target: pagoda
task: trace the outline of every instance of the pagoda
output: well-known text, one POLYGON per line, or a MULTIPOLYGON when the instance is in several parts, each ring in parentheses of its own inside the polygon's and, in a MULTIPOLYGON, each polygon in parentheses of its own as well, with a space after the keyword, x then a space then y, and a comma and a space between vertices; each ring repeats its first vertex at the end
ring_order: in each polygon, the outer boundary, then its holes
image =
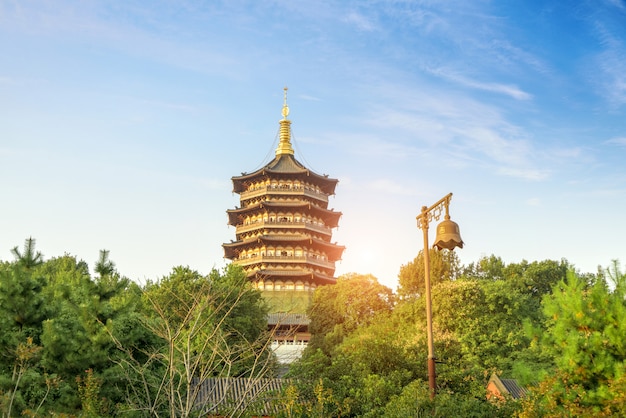
POLYGON ((291 122, 288 118, 287 91, 285 87, 282 119, 279 123, 279 141, 273 160, 256 171, 232 177, 233 192, 240 195, 240 204, 238 208, 228 210, 228 223, 236 228, 236 240, 223 244, 225 257, 242 266, 253 286, 260 290, 271 306, 270 325, 280 323, 275 314, 284 313, 295 315, 284 321, 300 327, 305 334, 308 320, 304 314, 312 293, 318 286, 335 283, 335 263, 340 260, 345 247, 332 243, 332 229, 337 227, 342 213, 328 208, 329 196, 334 195, 338 180, 311 171, 295 158, 291 140, 291 122))

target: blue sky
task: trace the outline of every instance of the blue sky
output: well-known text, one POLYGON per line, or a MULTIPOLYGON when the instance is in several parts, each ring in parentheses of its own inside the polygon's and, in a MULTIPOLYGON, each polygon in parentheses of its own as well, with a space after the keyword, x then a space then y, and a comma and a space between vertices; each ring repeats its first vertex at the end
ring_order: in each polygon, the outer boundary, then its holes
POLYGON ((344 214, 332 239, 347 247, 336 273, 371 273, 395 289, 399 267, 414 259, 423 241, 414 219, 420 210, 452 191, 451 216, 459 224, 466 246, 458 254, 465 264, 493 254, 508 262, 565 258, 582 272, 591 272, 617 258, 626 263, 626 42, 626 4, 623 0, 498 2, 494 1, 135 1, 0 1, 0 260, 12 260, 10 249, 32 236, 46 258, 69 253, 94 265, 100 249, 108 249, 121 274, 140 281, 162 277, 176 265, 188 265, 203 272, 225 265, 221 244, 234 238, 234 228, 227 226, 226 210, 239 204, 229 178, 259 168, 274 156, 284 89, 287 85, 296 157, 314 171, 340 179, 330 206, 344 214))

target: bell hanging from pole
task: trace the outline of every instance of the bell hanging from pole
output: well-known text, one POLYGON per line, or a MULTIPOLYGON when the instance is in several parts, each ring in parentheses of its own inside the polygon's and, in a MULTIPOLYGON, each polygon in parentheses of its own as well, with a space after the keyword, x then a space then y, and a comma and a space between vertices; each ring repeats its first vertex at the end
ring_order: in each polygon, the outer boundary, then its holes
POLYGON ((460 235, 460 230, 458 224, 450 219, 447 206, 446 207, 446 212, 445 219, 437 227, 437 234, 433 246, 440 250, 444 249, 452 250, 457 247, 462 248, 464 243, 463 242, 460 235))

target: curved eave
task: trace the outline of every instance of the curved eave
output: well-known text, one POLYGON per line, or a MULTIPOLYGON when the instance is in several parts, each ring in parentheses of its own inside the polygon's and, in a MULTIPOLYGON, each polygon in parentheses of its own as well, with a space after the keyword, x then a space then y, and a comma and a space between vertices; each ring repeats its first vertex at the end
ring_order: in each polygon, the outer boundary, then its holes
POLYGON ((267 176, 271 177, 290 178, 307 180, 311 183, 319 186, 323 191, 329 195, 334 195, 338 180, 331 178, 326 175, 320 175, 308 169, 294 157, 288 154, 284 154, 276 157, 269 163, 260 169, 250 173, 244 173, 240 176, 233 176, 231 179, 233 183, 233 192, 237 193, 241 193, 247 189, 247 185, 259 178, 267 176))
POLYGON ((312 248, 317 247, 322 247, 327 255, 330 262, 335 262, 340 260, 344 250, 345 246, 340 245, 313 238, 301 236, 267 235, 243 241, 237 241, 223 244, 225 258, 231 259, 236 258, 241 250, 256 246, 260 244, 267 244, 303 245, 307 245, 312 248))
POLYGON ((298 278, 304 278, 311 277, 316 283, 323 284, 336 284, 336 278, 314 271, 298 270, 272 270, 268 269, 266 270, 259 270, 248 273, 248 277, 267 280, 268 279, 273 279, 289 277, 298 278))
POLYGON ((241 216, 250 213, 266 208, 269 209, 308 209, 311 214, 315 214, 319 216, 324 220, 328 227, 333 228, 338 226, 338 222, 343 213, 330 209, 326 209, 316 205, 305 202, 278 202, 266 201, 242 208, 230 209, 226 211, 229 219, 229 225, 235 226, 240 223, 239 220, 241 216))

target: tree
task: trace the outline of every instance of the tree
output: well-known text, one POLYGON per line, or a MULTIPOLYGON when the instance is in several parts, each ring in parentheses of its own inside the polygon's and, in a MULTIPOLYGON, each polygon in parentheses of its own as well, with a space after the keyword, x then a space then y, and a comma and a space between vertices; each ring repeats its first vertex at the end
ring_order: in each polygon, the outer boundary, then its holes
MULTIPOLYGON (((289 375, 298 378, 297 386, 300 393, 311 394, 320 383, 331 393, 337 408, 336 412, 350 410, 350 414, 361 415, 369 408, 371 413, 382 404, 407 381, 407 375, 412 375, 398 366, 407 358, 401 347, 394 343, 399 328, 393 326, 390 316, 396 300, 390 289, 378 283, 377 279, 370 275, 349 274, 339 277, 335 285, 316 288, 308 314, 311 320, 309 327, 312 334, 311 340, 301 359, 292 366, 289 375)), ((304 400, 310 403, 313 399, 304 400)))
POLYGON ((385 407, 381 416, 390 418, 403 417, 433 417, 437 418, 458 417, 489 418, 505 418, 512 417, 519 410, 519 404, 512 402, 501 404, 495 404, 488 401, 483 397, 476 397, 461 393, 454 393, 441 390, 433 400, 429 399, 429 390, 427 382, 416 380, 405 387, 401 394, 392 398, 385 407))
MULTIPOLYGON (((46 280, 33 269, 43 264, 41 252, 35 252, 35 240, 29 237, 25 244, 24 251, 20 252, 17 246, 11 250, 15 257, 15 263, 5 264, 0 271, 0 311, 3 317, 7 319, 6 326, 23 333, 18 339, 23 339, 27 336, 32 336, 37 344, 39 336, 37 332, 37 326, 43 318, 42 305, 43 301, 41 292, 46 280)), ((11 343, 5 340, 4 344, 16 344, 16 340, 11 343)))
POLYGON ((402 268, 403 279, 399 292, 404 296, 397 300, 379 290, 363 291, 375 287, 371 282, 351 282, 350 278, 338 281, 337 285, 316 289, 310 310, 312 339, 301 360, 292 366, 290 375, 298 378, 299 393, 312 393, 313 385, 319 381, 332 392, 335 404, 347 406, 353 416, 403 416, 400 410, 409 411, 408 416, 423 414, 438 416, 511 416, 519 407, 519 403, 498 406, 487 402, 485 389, 488 378, 495 371, 516 378, 549 366, 553 358, 537 349, 537 334, 529 334, 526 330, 541 328, 545 317, 539 308, 542 296, 552 294, 552 286, 563 277, 567 262, 546 261, 505 265, 499 257, 491 256, 459 272, 458 262, 441 257, 436 280, 432 287, 435 352, 438 364, 437 371, 438 396, 431 403, 427 389, 427 357, 425 301, 419 280, 412 280, 424 273, 421 258, 402 268), (379 306, 375 309, 362 309, 363 306, 379 306), (415 392, 425 395, 416 401, 415 392))
MULTIPOLYGON (((118 341, 118 348, 126 354, 117 361, 128 377, 131 391, 128 397, 129 409, 156 416, 176 416, 185 417, 197 413, 202 414, 224 412, 210 409, 216 405, 199 405, 199 394, 210 378, 243 376, 253 379, 260 379, 272 373, 273 358, 270 348, 271 338, 267 333, 266 310, 258 291, 252 288, 240 267, 231 265, 222 272, 214 271, 207 277, 186 267, 175 267, 170 275, 155 283, 149 283, 144 290, 145 310, 143 326, 157 338, 157 344, 138 352, 118 341)), ((230 406, 229 414, 242 414, 242 405, 230 406)))
POLYGON ((440 362, 438 369, 438 384, 455 392, 483 391, 485 380, 494 371, 510 376, 517 377, 516 361, 528 348, 532 342, 526 331, 526 326, 538 326, 544 318, 536 308, 532 296, 519 290, 514 284, 505 280, 459 280, 455 282, 443 282, 433 288, 433 312, 435 332, 436 355, 440 362))
POLYGON ((112 276, 115 272, 115 263, 109 259, 109 250, 100 250, 99 258, 95 265, 94 271, 98 273, 100 278, 108 276, 112 276))
MULTIPOLYGON (((626 411, 626 289, 618 284, 612 291, 603 278, 591 283, 570 270, 566 279, 558 283, 552 294, 544 298, 543 309, 546 320, 545 329, 541 341, 541 348, 551 354, 555 367, 545 371, 541 384, 534 390, 534 394, 525 405, 525 416, 533 416, 537 413, 545 413, 549 416, 565 415, 624 416, 626 411)), ((618 265, 614 264, 611 274, 621 283, 626 279, 624 273, 619 272, 618 265)))
POLYGON ((35 240, 31 237, 26 240, 23 253, 20 252, 17 246, 12 249, 11 251, 16 258, 16 262, 27 269, 31 269, 40 265, 43 263, 43 255, 39 252, 35 250, 35 240))
MULTIPOLYGON (((430 271, 430 280, 432 285, 445 281, 453 280, 457 278, 460 272, 460 261, 457 255, 454 251, 444 250, 429 249, 430 271)), ((399 276, 399 285, 398 292, 401 297, 417 296, 423 294, 425 278, 424 265, 423 250, 420 250, 416 258, 405 265, 401 266, 399 276)))
POLYGON ((475 279, 479 280, 482 279, 494 281, 504 279, 505 264, 501 258, 491 254, 489 257, 482 257, 475 263, 473 262, 466 266, 462 270, 462 277, 469 279, 475 279))
POLYGON ((504 270, 505 279, 512 282, 523 292, 534 296, 537 302, 537 308, 544 295, 551 293, 553 286, 559 282, 565 279, 568 272, 571 268, 567 260, 563 259, 561 261, 549 260, 537 261, 529 263, 525 260, 519 263, 512 263, 506 266, 504 270))
MULTIPOLYGON (((14 248, 15 262, 0 262, 0 409, 5 416, 19 414, 33 416, 60 414, 98 416, 137 412, 169 416, 184 416, 200 413, 203 407, 195 402, 204 381, 209 377, 242 376, 257 379, 271 372, 273 361, 266 321, 267 310, 258 291, 253 289, 242 270, 234 266, 203 276, 187 268, 176 268, 172 274, 158 283, 150 283, 143 289, 117 272, 108 252, 103 249, 95 266, 96 277, 91 277, 87 264, 68 254, 43 262, 40 252, 35 251, 34 240, 28 239, 23 251, 14 248)), ((243 405, 232 405, 228 413, 243 414, 243 405)))
POLYGON ((42 262, 42 254, 35 251, 35 241, 31 238, 26 241, 24 252, 20 252, 16 246, 12 251, 16 259, 11 263, 0 263, 0 397, 0 409, 9 416, 12 411, 20 411, 32 401, 30 394, 24 391, 24 387, 34 387, 44 379, 37 365, 41 355, 40 339, 42 322, 46 316, 44 310, 45 305, 42 291, 45 285, 45 280, 36 270, 42 262))
MULTIPOLYGON (((28 239, 23 253, 15 250, 16 261, 0 264, 0 354, 0 391, 6 394, 11 387, 11 410, 21 414, 75 413, 81 408, 82 400, 76 382, 77 378, 90 382, 107 381, 99 388, 100 396, 112 403, 123 401, 125 390, 121 375, 115 363, 111 362, 118 353, 109 335, 109 331, 129 345, 143 343, 137 318, 133 316, 138 309, 140 300, 139 287, 110 268, 106 276, 92 280, 86 263, 68 255, 41 262, 40 253, 34 251, 34 240, 28 239), (24 362, 24 353, 37 353, 24 362), (85 377, 85 370, 91 370, 92 375, 85 377), (23 347, 32 347, 30 352, 23 347), (106 323, 111 329, 105 329, 106 323)), ((90 394, 95 386, 90 384, 90 394)))
POLYGON ((394 298, 392 290, 380 284, 373 275, 361 275, 350 273, 339 277, 335 285, 319 287, 314 294, 313 300, 308 310, 308 314, 311 321, 309 327, 312 337, 307 350, 314 351, 319 347, 325 354, 330 354, 335 346, 339 344, 345 336, 359 327, 370 323, 379 312, 390 312, 394 304, 394 298))

